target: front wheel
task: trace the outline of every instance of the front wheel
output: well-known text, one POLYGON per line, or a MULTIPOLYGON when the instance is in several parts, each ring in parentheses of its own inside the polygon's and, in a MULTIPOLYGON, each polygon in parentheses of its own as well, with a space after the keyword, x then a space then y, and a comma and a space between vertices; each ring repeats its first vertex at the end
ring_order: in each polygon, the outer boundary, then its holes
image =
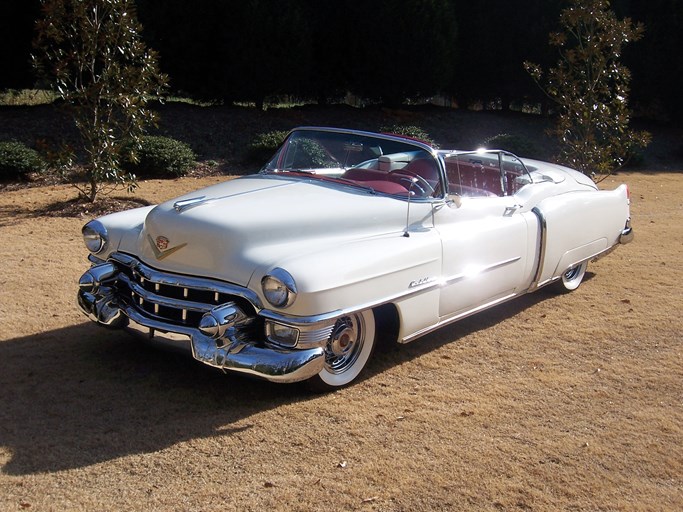
POLYGON ((325 362, 323 370, 316 376, 308 381, 309 387, 316 391, 329 391, 340 388, 349 384, 357 378, 366 365, 374 349, 376 336, 375 319, 371 309, 341 317, 337 322, 325 348, 325 362))
POLYGON ((579 287, 584 277, 587 267, 587 260, 570 268, 563 273, 561 279, 554 284, 554 288, 556 292, 565 293, 572 291, 579 287))

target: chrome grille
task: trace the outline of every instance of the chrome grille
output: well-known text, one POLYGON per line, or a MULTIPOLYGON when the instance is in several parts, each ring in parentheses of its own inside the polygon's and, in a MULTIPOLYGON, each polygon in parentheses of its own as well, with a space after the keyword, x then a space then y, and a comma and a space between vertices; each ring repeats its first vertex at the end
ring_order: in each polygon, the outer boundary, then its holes
POLYGON ((141 311, 172 322, 190 325, 198 325, 202 315, 214 307, 230 300, 228 295, 210 293, 211 301, 206 301, 203 293, 199 293, 194 289, 186 287, 179 287, 172 285, 166 285, 146 279, 133 273, 133 278, 125 274, 119 274, 120 292, 129 294, 133 302, 141 311), (220 303, 222 296, 225 300, 220 303))
POLYGON ((249 290, 222 282, 209 279, 192 277, 158 271, 127 255, 116 253, 109 258, 120 270, 116 286, 121 297, 147 316, 173 324, 180 325, 197 326, 202 316, 217 306, 229 302, 236 302, 244 312, 251 316, 255 316, 254 304, 258 304, 258 299, 251 296, 249 290))

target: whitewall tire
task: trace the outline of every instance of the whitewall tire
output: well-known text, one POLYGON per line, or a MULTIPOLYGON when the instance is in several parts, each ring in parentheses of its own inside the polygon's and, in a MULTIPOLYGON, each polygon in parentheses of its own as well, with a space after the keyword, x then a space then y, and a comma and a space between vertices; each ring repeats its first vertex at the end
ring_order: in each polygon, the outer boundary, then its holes
POLYGON ((341 317, 337 322, 325 349, 325 364, 323 369, 319 374, 308 381, 309 387, 317 391, 329 391, 343 387, 354 381, 365 367, 374 350, 376 337, 376 325, 373 310, 366 310, 341 317))
POLYGON ((566 270, 555 284, 555 290, 564 293, 572 291, 578 288, 584 277, 587 267, 587 260, 566 270))

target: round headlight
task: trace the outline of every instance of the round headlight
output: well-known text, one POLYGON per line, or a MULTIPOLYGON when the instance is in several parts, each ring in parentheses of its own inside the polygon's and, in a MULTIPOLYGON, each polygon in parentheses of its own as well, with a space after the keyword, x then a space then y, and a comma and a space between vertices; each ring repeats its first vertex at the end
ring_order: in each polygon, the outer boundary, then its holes
POLYGON ((101 252, 106 247, 108 240, 107 230, 101 222, 97 220, 89 221, 83 228, 82 231, 84 242, 88 250, 94 254, 101 252))
POLYGON ((297 292, 295 281, 289 273, 280 268, 275 268, 270 273, 263 277, 261 282, 264 295, 267 301, 272 305, 276 307, 287 307, 291 305, 296 298, 297 292))

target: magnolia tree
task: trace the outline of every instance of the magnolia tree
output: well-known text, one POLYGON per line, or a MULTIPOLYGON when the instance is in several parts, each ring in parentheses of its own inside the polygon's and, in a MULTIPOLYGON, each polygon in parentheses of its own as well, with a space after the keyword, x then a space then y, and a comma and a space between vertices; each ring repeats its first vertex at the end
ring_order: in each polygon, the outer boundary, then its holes
POLYGON ((134 0, 42 0, 42 16, 36 24, 34 64, 44 77, 48 79, 72 114, 81 137, 86 181, 75 185, 84 197, 93 203, 100 193, 122 186, 132 190, 136 187, 135 176, 122 171, 119 164, 125 147, 134 152, 146 127, 155 122, 155 114, 149 107, 149 102, 160 97, 167 84, 167 78, 159 71, 156 53, 147 49, 141 38, 141 25, 137 20, 134 0))
POLYGON ((608 0, 572 0, 571 5, 562 11, 560 18, 561 32, 550 34, 550 44, 558 48, 561 57, 555 66, 544 73, 540 66, 525 61, 524 66, 548 97, 556 103, 559 111, 554 132, 561 144, 560 160, 592 177, 600 176, 604 177, 624 165, 629 157, 639 148, 645 147, 651 141, 648 132, 638 132, 628 129, 631 113, 627 104, 631 76, 629 70, 619 62, 624 44, 641 39, 644 29, 642 25, 634 25, 630 19, 619 20, 610 8, 608 0))

